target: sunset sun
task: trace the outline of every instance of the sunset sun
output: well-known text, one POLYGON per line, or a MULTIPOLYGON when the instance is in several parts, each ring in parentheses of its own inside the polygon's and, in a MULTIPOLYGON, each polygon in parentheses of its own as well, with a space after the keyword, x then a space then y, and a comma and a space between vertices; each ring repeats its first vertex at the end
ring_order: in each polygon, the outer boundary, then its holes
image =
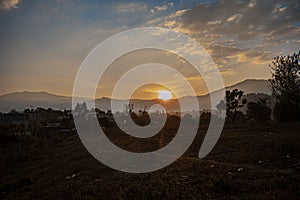
POLYGON ((170 91, 166 90, 159 90, 158 93, 158 98, 162 100, 166 100, 164 101, 171 99, 173 95, 172 94, 170 91))

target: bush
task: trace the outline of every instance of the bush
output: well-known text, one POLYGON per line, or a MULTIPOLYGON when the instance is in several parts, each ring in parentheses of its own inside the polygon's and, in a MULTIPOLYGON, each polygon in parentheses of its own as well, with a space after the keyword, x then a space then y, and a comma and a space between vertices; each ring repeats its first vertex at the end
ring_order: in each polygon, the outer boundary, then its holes
POLYGON ((277 101, 274 107, 273 112, 274 119, 277 121, 283 122, 294 121, 300 121, 299 110, 298 106, 294 104, 293 104, 287 99, 283 97, 278 101, 277 101))
POLYGON ((271 117, 271 113, 272 111, 267 105, 267 99, 259 99, 258 101, 254 102, 249 102, 247 105, 247 115, 248 119, 253 120, 256 122, 260 123, 264 123, 265 122, 270 121, 271 117))

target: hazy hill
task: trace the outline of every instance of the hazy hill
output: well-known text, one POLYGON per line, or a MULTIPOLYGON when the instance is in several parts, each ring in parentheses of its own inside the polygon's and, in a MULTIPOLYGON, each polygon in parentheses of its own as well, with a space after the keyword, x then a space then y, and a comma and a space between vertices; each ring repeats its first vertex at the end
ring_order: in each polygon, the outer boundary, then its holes
MULTIPOLYGON (((13 109, 20 111, 24 110, 25 108, 36 107, 40 107, 58 109, 70 109, 71 107, 72 97, 61 96, 44 92, 26 92, 19 92, 7 94, 0 96, 0 112, 7 112, 13 109)), ((248 79, 233 85, 225 88, 231 90, 235 88, 243 90, 246 94, 255 93, 272 94, 267 84, 267 80, 260 80, 248 79)), ((175 100, 169 101, 166 103, 164 103, 160 100, 156 99, 150 100, 145 100, 135 99, 130 101, 134 104, 135 111, 137 111, 145 106, 149 107, 154 104, 163 103, 167 110, 172 111, 178 111, 179 109, 178 105, 175 100)), ((96 99, 96 106, 102 110, 106 110, 110 109, 110 103, 111 99, 105 97, 96 99)), ((206 109, 210 108, 210 95, 197 96, 201 109, 206 109)), ((124 110, 124 104, 127 102, 124 100, 119 100, 115 99, 114 101, 116 102, 120 111, 124 110)), ((191 97, 182 97, 180 100, 187 102, 191 101, 191 97)), ((91 100, 86 100, 89 105, 91 102, 91 100)), ((220 91, 215 91, 214 94, 218 93, 220 91)), ((191 110, 194 108, 190 108, 191 110)))
POLYGON ((21 110, 32 107, 42 107, 46 108, 50 107, 56 109, 66 108, 70 107, 71 98, 69 97, 61 96, 44 92, 30 92, 26 91, 24 92, 19 92, 7 94, 0 96, 0 111, 2 112, 6 112, 12 109, 21 110))
POLYGON ((241 82, 240 82, 228 87, 226 87, 227 90, 231 90, 237 88, 244 91, 244 92, 248 94, 253 93, 262 93, 266 94, 271 95, 271 90, 268 85, 268 81, 266 80, 248 79, 241 82))

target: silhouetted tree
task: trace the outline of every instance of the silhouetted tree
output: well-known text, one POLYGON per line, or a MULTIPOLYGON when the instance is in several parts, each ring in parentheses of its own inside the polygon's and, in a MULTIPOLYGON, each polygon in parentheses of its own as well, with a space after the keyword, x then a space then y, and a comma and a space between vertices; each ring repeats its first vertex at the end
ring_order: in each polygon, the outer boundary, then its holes
POLYGON ((226 105, 224 100, 219 101, 221 102, 215 107, 220 111, 226 110, 226 105))
POLYGON ((99 123, 101 127, 108 128, 112 127, 113 125, 113 123, 109 121, 109 118, 107 117, 103 117, 99 119, 99 123))
POLYGON ((124 112, 126 113, 130 113, 134 112, 134 105, 132 104, 126 104, 124 105, 125 109, 124 112))
POLYGON ((23 110, 23 113, 26 114, 30 114, 31 112, 32 111, 28 108, 27 108, 23 110))
POLYGON ((226 93, 225 99, 226 107, 226 114, 229 119, 234 123, 238 112, 238 109, 244 106, 247 102, 247 100, 246 99, 242 99, 242 97, 244 94, 245 93, 241 90, 235 89, 231 91, 227 90, 226 93))
POLYGON ((271 118, 271 114, 272 110, 267 106, 267 100, 266 98, 262 98, 255 102, 249 102, 247 105, 247 114, 248 118, 255 121, 256 122, 260 123, 264 123, 270 120, 271 118))
POLYGON ((83 104, 77 103, 74 110, 74 113, 78 113, 80 116, 84 116, 88 111, 87 107, 86 102, 81 103, 83 104))
MULTIPOLYGON (((198 124, 203 125, 208 125, 210 123, 211 117, 211 112, 207 111, 205 111, 201 113, 200 118, 200 123, 198 124)), ((224 105, 224 109, 221 110, 224 110, 225 108, 225 107, 224 105)), ((223 103, 224 103, 224 102, 222 99, 223 103)))
POLYGON ((95 108, 95 112, 98 114, 105 114, 105 111, 103 111, 97 108, 95 108))
POLYGON ((138 112, 140 117, 142 116, 142 112, 144 112, 140 109, 138 112))
POLYGON ((273 95, 278 99, 275 105, 273 114, 275 118, 280 121, 287 121, 300 120, 299 111, 300 113, 300 62, 299 60, 300 56, 300 52, 292 55, 282 56, 278 56, 274 58, 270 66, 272 70, 272 78, 268 80, 271 87, 273 95))
POLYGON ((18 114, 18 112, 14 109, 12 109, 7 113, 12 114, 18 114))

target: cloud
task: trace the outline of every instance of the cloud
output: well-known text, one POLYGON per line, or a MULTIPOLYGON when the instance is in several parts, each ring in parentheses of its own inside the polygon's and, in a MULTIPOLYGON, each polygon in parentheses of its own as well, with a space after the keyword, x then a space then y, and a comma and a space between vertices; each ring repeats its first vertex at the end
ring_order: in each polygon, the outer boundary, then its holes
POLYGON ((256 0, 250 0, 250 1, 248 5, 249 8, 254 8, 256 5, 256 0))
POLYGON ((216 21, 211 21, 207 22, 207 25, 218 25, 222 23, 222 20, 214 20, 216 21))
POLYGON ((129 3, 123 4, 119 4, 117 7, 117 11, 120 12, 127 13, 131 13, 145 11, 147 10, 147 5, 142 3, 135 3, 131 2, 129 3))
POLYGON ((167 3, 167 4, 160 6, 156 6, 152 9, 149 11, 153 14, 157 12, 163 12, 170 8, 172 8, 174 5, 174 3, 167 3))
MULTIPOLYGON (((170 28, 187 34, 199 42, 213 58, 223 75, 228 78, 225 82, 229 83, 236 82, 249 77, 258 78, 268 78, 270 70, 267 65, 274 55, 292 53, 299 50, 300 20, 300 2, 288 0, 272 0, 260 1, 256 0, 216 1, 200 1, 210 3, 202 3, 193 8, 184 3, 157 3, 146 1, 127 1, 120 3, 120 1, 89 1, 89 3, 77 1, 50 0, 33 2, 24 8, 22 15, 6 15, 10 20, 3 18, 1 44, 4 53, 0 55, 1 65, 8 67, 1 69, 7 74, 12 73, 25 77, 34 76, 43 78, 58 77, 57 72, 60 72, 59 76, 68 78, 72 80, 77 68, 88 52, 97 44, 111 35, 134 27, 149 26, 158 26, 170 28)), ((0 0, 0 10, 10 10, 18 7, 22 0, 0 0)), ((183 60, 178 60, 178 68, 184 71, 186 65, 183 60)), ((64 85, 66 93, 71 90, 71 85, 64 85)), ((194 77, 194 73, 186 72, 187 77, 194 77)), ((17 78, 10 82, 20 83, 17 78)), ((197 78, 190 78, 191 80, 195 79, 195 85, 197 78)), ((32 85, 35 84, 32 78, 32 85)), ((192 4, 196 5, 196 1, 192 4)))
POLYGON ((2 10, 6 10, 8 11, 15 8, 18 8, 18 4, 20 3, 20 0, 2 0, 0 3, 0 9, 2 10))
POLYGON ((179 25, 178 22, 179 21, 181 16, 189 10, 184 9, 186 10, 177 10, 176 12, 172 13, 171 14, 164 17, 158 17, 150 20, 146 22, 145 23, 146 26, 158 26, 170 28, 175 28, 175 24, 177 26, 179 25))
POLYGON ((224 1, 220 0, 209 4, 201 4, 189 10, 186 10, 178 16, 174 12, 168 16, 151 21, 157 25, 174 29, 189 35, 199 42, 207 51, 212 57, 221 71, 226 77, 235 76, 244 79, 254 74, 260 77, 268 78, 270 74, 268 64, 275 55, 282 54, 288 54, 299 51, 300 19, 300 2, 284 0, 280 1, 273 0, 259 1, 254 0, 232 1, 224 1), (262 72, 255 72, 252 70, 259 70, 262 72))
POLYGON ((267 59, 265 58, 269 58, 271 53, 272 52, 264 51, 258 51, 250 49, 251 50, 239 51, 234 54, 227 56, 227 58, 233 58, 237 59, 238 62, 249 62, 253 64, 266 64, 266 65, 271 62, 267 59))
POLYGON ((237 14, 233 15, 226 20, 228 22, 236 21, 234 22, 238 23, 239 22, 242 16, 241 14, 237 14))
POLYGON ((276 5, 273 10, 273 13, 280 12, 284 12, 287 8, 288 7, 283 4, 278 4, 280 3, 276 4, 276 5))
POLYGON ((295 1, 270 1, 272 0, 262 1, 249 0, 247 1, 218 1, 209 5, 200 5, 184 13, 177 21, 176 28, 194 37, 209 49, 213 55, 217 55, 227 59, 227 54, 231 54, 235 55, 238 49, 240 55, 238 61, 248 59, 248 62, 263 63, 262 59, 269 59, 270 53, 265 53, 280 45, 284 44, 288 41, 297 41, 300 31, 299 22, 300 24, 300 11, 299 13, 300 3, 295 1), (231 41, 230 46, 221 42, 229 40, 231 41), (265 55, 260 58, 253 53, 265 55), (227 47, 226 51, 222 50, 227 47), (234 47, 231 46, 234 42, 234 47), (250 53, 244 53, 248 51, 250 53))

